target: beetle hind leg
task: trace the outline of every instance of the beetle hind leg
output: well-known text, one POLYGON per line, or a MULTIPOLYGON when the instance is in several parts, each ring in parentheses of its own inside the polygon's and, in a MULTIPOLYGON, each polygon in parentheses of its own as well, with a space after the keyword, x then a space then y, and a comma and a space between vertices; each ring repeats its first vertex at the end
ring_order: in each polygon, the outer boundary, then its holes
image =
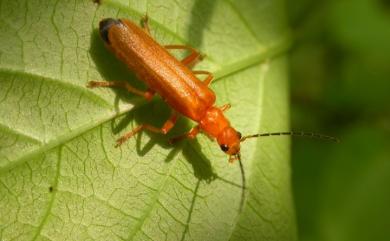
POLYGON ((124 81, 90 81, 86 84, 88 88, 107 87, 121 88, 125 89, 129 92, 140 96, 145 98, 147 100, 151 100, 153 97, 155 93, 155 92, 149 89, 146 91, 142 91, 135 88, 128 83, 124 81))

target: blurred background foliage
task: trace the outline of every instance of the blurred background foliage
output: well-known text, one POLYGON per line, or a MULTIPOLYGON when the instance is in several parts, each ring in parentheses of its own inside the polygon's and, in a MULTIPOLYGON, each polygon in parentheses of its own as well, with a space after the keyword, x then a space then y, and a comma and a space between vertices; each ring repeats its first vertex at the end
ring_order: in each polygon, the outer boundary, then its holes
POLYGON ((390 0, 287 0, 287 8, 295 40, 290 55, 291 76, 292 130, 314 130, 339 137, 342 141, 338 144, 314 140, 294 139, 292 160, 293 184, 300 240, 307 241, 380 241, 390 240, 390 0))

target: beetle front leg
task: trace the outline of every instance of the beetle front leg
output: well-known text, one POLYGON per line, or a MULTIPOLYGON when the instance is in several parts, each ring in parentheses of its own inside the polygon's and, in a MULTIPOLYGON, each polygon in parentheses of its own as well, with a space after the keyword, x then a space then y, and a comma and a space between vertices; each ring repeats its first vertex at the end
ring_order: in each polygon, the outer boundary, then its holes
POLYGON ((151 36, 151 33, 149 25, 149 19, 147 14, 146 14, 142 17, 141 22, 142 29, 147 33, 147 34, 151 36))
POLYGON ((178 118, 178 114, 175 112, 173 112, 169 119, 165 122, 161 128, 156 127, 148 124, 142 124, 138 126, 131 131, 125 134, 116 141, 116 143, 115 147, 119 147, 121 145, 130 138, 139 132, 143 130, 148 130, 152 132, 164 134, 167 134, 174 126, 175 125, 178 118))
POLYGON ((229 103, 227 104, 225 104, 219 108, 223 111, 223 112, 229 110, 231 108, 231 104, 229 103))
POLYGON ((198 133, 199 135, 200 129, 199 125, 198 125, 194 127, 193 127, 190 131, 184 134, 170 139, 169 142, 169 143, 173 144, 186 138, 193 139, 195 138, 198 133))

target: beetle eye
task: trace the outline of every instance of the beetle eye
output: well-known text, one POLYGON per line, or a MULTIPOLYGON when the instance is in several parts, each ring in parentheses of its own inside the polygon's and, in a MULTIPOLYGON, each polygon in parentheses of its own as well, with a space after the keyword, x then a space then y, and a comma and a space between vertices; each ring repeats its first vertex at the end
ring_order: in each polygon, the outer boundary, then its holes
POLYGON ((237 132, 239 139, 241 139, 242 135, 240 132, 237 132))
POLYGON ((225 152, 229 150, 229 147, 225 144, 221 144, 223 145, 220 145, 221 150, 225 152))

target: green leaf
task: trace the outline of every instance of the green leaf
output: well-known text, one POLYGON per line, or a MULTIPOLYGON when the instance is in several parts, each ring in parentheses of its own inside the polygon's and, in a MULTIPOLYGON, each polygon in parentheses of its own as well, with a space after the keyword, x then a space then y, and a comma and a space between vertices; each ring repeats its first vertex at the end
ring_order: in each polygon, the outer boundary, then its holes
POLYGON ((86 89, 85 84, 91 80, 130 80, 135 86, 144 87, 104 46, 97 33, 98 21, 105 17, 122 17, 138 22, 145 13, 149 15, 153 36, 162 44, 188 44, 201 50, 208 57, 196 68, 212 71, 217 77, 211 88, 217 93, 217 105, 231 103, 232 107, 227 114, 233 126, 245 134, 269 131, 283 131, 288 129, 288 102, 285 52, 290 41, 285 22, 282 1, 204 1, 166 1, 102 1, 100 5, 91 1, 33 1, 21 0, 0 2, 0 236, 2 240, 257 240, 296 240, 296 231, 290 186, 288 138, 268 138, 247 141, 241 150, 247 183, 247 190, 242 189, 242 178, 238 163, 231 165, 215 143, 204 136, 172 146, 167 144, 168 138, 186 131, 194 124, 183 118, 168 137, 144 132, 118 148, 114 148, 115 140, 138 124, 145 122, 160 126, 169 114, 169 109, 160 98, 148 103, 121 90, 101 89, 86 89), (246 195, 242 201, 243 190, 246 195))

